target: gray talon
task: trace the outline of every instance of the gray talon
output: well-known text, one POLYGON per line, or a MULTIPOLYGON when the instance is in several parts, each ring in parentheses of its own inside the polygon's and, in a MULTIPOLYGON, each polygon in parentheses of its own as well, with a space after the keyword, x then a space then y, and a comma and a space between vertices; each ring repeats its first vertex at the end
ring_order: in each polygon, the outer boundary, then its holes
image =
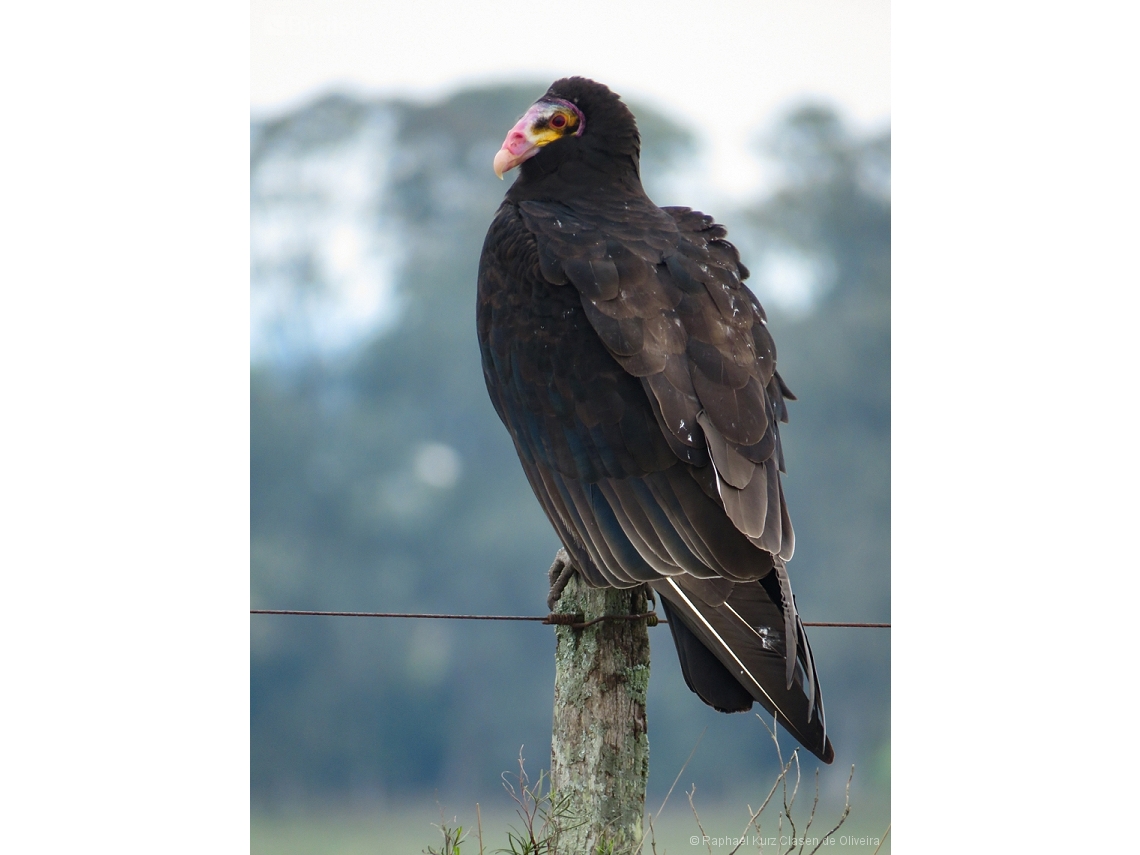
POLYGON ((565 548, 559 548, 548 574, 550 585, 550 590, 547 600, 548 610, 553 611, 562 593, 576 569, 565 548))

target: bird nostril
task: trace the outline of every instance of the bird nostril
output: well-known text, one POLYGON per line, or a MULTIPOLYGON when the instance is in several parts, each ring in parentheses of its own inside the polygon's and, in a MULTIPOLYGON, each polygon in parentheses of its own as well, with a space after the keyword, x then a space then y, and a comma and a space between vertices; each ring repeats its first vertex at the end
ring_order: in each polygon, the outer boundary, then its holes
POLYGON ((512 130, 508 135, 504 147, 508 148, 513 154, 519 154, 531 144, 524 134, 520 131, 512 130))

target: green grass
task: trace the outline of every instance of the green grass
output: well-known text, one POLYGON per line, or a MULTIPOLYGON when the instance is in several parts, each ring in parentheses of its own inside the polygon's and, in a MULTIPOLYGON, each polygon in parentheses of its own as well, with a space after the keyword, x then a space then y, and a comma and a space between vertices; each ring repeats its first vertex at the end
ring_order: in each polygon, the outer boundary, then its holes
MULTIPOLYGON (((430 845, 438 848, 442 839, 432 823, 440 823, 439 809, 434 805, 417 804, 413 806, 349 810, 333 808, 270 812, 256 810, 251 817, 251 855, 419 855, 430 845)), ((672 798, 677 799, 654 825, 657 855, 701 855, 709 851, 705 845, 692 845, 691 838, 701 834, 683 793, 675 791, 672 798)), ((874 845, 842 845, 841 837, 881 837, 890 817, 880 804, 877 810, 863 811, 856 802, 849 817, 835 837, 835 845, 821 847, 821 853, 842 852, 872 854, 874 845)), ((710 838, 739 837, 748 818, 744 806, 711 805, 703 808, 698 791, 696 802, 704 829, 710 838)), ((484 847, 487 855, 506 845, 507 826, 519 824, 511 812, 497 807, 492 810, 482 810, 484 847)), ((475 833, 476 817, 473 805, 450 806, 445 815, 449 823, 453 816, 471 833, 462 849, 463 855, 478 855, 479 848, 475 833)), ((821 804, 809 835, 822 836, 837 820, 843 805, 829 803, 821 804)), ((765 811, 764 835, 776 834, 774 810, 765 811)), ((734 847, 721 843, 712 847, 714 854, 728 853, 734 847)), ((785 852, 788 846, 764 847, 764 852, 785 852)), ((879 852, 886 855, 892 850, 889 836, 879 852)), ((744 846, 739 852, 756 853, 756 846, 744 846)), ((648 840, 643 853, 653 855, 648 840)), ((808 796, 803 815, 811 804, 808 796)))

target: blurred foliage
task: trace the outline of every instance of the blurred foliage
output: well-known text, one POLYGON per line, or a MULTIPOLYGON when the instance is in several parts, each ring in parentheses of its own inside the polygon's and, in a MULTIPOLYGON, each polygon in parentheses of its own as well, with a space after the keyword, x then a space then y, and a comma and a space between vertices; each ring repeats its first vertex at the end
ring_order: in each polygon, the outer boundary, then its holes
MULTIPOLYGON (((378 227, 399 227, 398 320, 340 356, 310 354, 251 367, 251 594, 253 607, 520 614, 543 613, 548 566, 558 545, 485 393, 474 329, 475 273, 485 230, 505 188, 488 166, 506 131, 545 85, 470 90, 433 106, 331 97, 252 129, 252 171, 303 167, 306 157, 328 156, 382 116, 396 129, 384 152, 386 185, 371 213, 378 227)), ((889 138, 857 139, 828 109, 812 108, 796 112, 771 133, 768 151, 785 167, 783 189, 740 215, 760 256, 796 253, 822 271, 810 312, 785 315, 768 304, 782 372, 797 396, 785 434, 788 493, 799 545, 791 569, 801 610, 808 619, 889 619, 889 138)), ((533 624, 258 617, 251 624, 251 779, 255 799, 267 803, 348 793, 498 792, 500 774, 523 746, 542 765, 549 752, 553 634, 533 624)), ((655 788, 663 793, 706 723, 711 729, 689 770, 710 796, 772 771, 758 762, 768 736, 753 718, 715 714, 684 688, 668 633, 657 632, 649 711, 655 788)), ((811 632, 840 765, 879 757, 889 744, 889 632, 818 630, 811 632)), ((643 171, 651 196, 670 170, 680 169, 696 150, 691 134, 634 103, 643 135, 643 171)), ((765 301, 762 275, 752 282, 765 301)))

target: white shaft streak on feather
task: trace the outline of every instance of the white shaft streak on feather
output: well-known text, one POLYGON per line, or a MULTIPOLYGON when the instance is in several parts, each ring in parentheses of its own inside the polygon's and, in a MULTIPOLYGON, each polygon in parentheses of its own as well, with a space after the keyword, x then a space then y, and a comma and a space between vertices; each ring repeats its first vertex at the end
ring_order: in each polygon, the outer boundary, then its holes
POLYGON ((702 417, 706 414, 702 408, 697 415, 696 420, 701 427, 704 433, 706 442, 706 447, 709 457, 709 462, 713 469, 714 473, 717 492, 723 507, 724 503, 724 499, 722 487, 722 479, 721 474, 716 465, 715 459, 711 442, 708 433, 708 426, 702 424, 702 417))
MULTIPOLYGON (((812 719, 815 706, 815 700, 814 663, 812 663, 810 669, 805 669, 805 675, 807 679, 806 693, 809 700, 808 718, 809 724, 812 719)), ((762 646, 766 647, 770 642, 762 635, 747 621, 726 601, 722 606, 727 609, 752 631, 760 641, 762 646)))
POLYGON ((777 558, 774 562, 774 566, 779 584, 784 607, 783 611, 785 626, 785 637, 787 652, 786 679, 788 690, 793 686, 796 657, 798 618, 796 612, 789 578, 783 561, 777 558))
MULTIPOLYGON (((799 622, 794 603, 789 579, 783 562, 777 553, 773 558, 784 606, 783 611, 785 627, 786 669, 786 687, 789 691, 794 684, 799 622)), ((704 423, 706 414, 702 408, 696 419, 704 431, 709 460, 714 472, 714 478, 718 495, 727 513, 723 490, 725 482, 717 466, 709 431, 712 425, 704 423)), ((694 606, 693 610, 770 701, 770 697, 698 610, 694 606)), ((815 708, 815 675, 806 671, 815 669, 810 664, 805 671, 809 704, 808 721, 812 719, 815 708)), ((760 634, 725 601, 724 606, 754 634, 764 642, 760 634)), ((670 578, 670 584, 677 588, 670 578)))
MULTIPOLYGON (((773 709, 777 711, 787 722, 791 722, 790 717, 786 715, 736 655, 729 645, 722 639, 720 635, 672 578, 668 578, 667 581, 714 637, 740 667, 742 671, 764 695, 772 705, 773 709)), ((754 632, 753 628, 738 615, 735 615, 754 632)))
MULTIPOLYGON (((811 721, 816 710, 816 694, 818 690, 815 671, 814 658, 810 646, 807 642, 806 631, 804 637, 804 647, 806 667, 805 672, 807 680, 806 693, 809 700, 808 715, 809 722, 811 721)), ((826 740, 826 725, 822 705, 822 696, 820 695, 821 703, 819 707, 820 719, 823 730, 824 737, 826 740)), ((802 631, 802 625, 798 625, 798 631, 802 631)))
POLYGON ((758 632, 754 626, 747 621, 726 601, 725 601, 722 606, 727 609, 735 616, 760 640, 763 647, 767 647, 770 641, 758 632))

